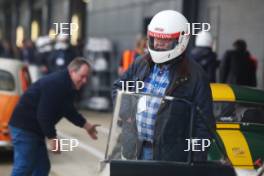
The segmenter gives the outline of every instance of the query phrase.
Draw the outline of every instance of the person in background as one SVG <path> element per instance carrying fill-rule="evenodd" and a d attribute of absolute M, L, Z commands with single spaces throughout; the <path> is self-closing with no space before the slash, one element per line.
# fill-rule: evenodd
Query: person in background
<path fill-rule="evenodd" d="M 67 66 L 73 59 L 75 57 L 74 52 L 73 52 L 69 42 L 69 36 L 64 34 L 59 34 L 56 39 L 54 47 L 54 49 L 50 55 L 49 59 L 48 60 L 48 65 L 49 71 L 50 73 L 61 69 L 65 69 Z"/>
<path fill-rule="evenodd" d="M 78 38 L 77 41 L 76 47 L 75 45 L 73 48 L 75 56 L 76 57 L 83 57 L 84 55 L 83 51 L 84 49 L 84 45 L 85 45 L 83 40 L 80 38 Z"/>
<path fill-rule="evenodd" d="M 226 52 L 223 59 L 221 64 L 220 77 L 220 81 L 224 83 L 234 84 L 241 85 L 250 86 L 254 87 L 257 86 L 256 74 L 257 68 L 257 64 L 256 60 L 250 53 L 247 49 L 247 45 L 245 41 L 242 39 L 237 39 L 233 44 L 233 49 L 231 50 L 226 51 Z"/>
<path fill-rule="evenodd" d="M 140 37 L 136 42 L 136 46 L 134 50 L 125 50 L 122 55 L 122 57 L 120 61 L 118 72 L 119 75 L 122 75 L 129 67 L 135 60 L 137 58 L 139 58 L 139 56 L 143 56 L 144 55 L 146 50 L 146 46 L 147 38 L 145 37 Z"/>
<path fill-rule="evenodd" d="M 36 61 L 34 55 L 35 57 L 35 49 L 34 45 L 32 41 L 27 39 L 24 39 L 22 42 L 22 47 L 20 51 L 20 57 L 23 62 L 27 64 L 36 64 Z"/>
<path fill-rule="evenodd" d="M 10 58 L 14 58 L 14 54 L 11 43 L 9 41 L 5 40 L 3 40 L 2 45 L 2 52 L 0 54 L 1 57 Z"/>
<path fill-rule="evenodd" d="M 3 49 L 4 51 L 3 46 L 3 41 L 0 40 L 0 56 L 4 55 L 3 54 Z"/>
<path fill-rule="evenodd" d="M 37 51 L 36 52 L 36 60 L 37 64 L 40 68 L 40 70 L 43 74 L 47 74 L 49 71 L 48 64 L 48 60 L 50 53 L 51 55 L 52 49 L 52 41 L 50 37 L 48 36 L 42 36 L 37 39 L 35 44 L 36 46 Z"/>
<path fill-rule="evenodd" d="M 213 38 L 210 32 L 204 31 L 200 31 L 197 36 L 196 39 L 195 44 L 195 48 L 192 49 L 189 57 L 191 58 L 189 59 L 194 59 L 196 62 L 200 64 L 207 74 L 208 77 L 210 82 L 216 82 L 216 70 L 219 65 L 219 61 L 217 61 L 217 56 L 215 52 L 214 53 L 212 49 L 213 43 Z"/>

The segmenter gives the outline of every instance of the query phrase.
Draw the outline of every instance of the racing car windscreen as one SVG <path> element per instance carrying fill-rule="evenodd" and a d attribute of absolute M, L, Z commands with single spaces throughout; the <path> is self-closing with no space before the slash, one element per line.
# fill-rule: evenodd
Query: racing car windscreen
<path fill-rule="evenodd" d="M 192 108 L 191 104 L 183 99 L 172 97 L 168 98 L 155 96 L 146 94 L 133 93 L 131 94 L 122 92 L 117 97 L 110 133 L 108 140 L 106 155 L 107 160 L 117 159 L 124 160 L 144 160 L 142 153 L 142 147 L 146 146 L 152 149 L 152 159 L 157 160 L 187 162 L 188 160 L 190 148 L 190 135 L 194 132 L 190 127 L 192 123 Z M 164 147 L 160 148 L 161 143 Z M 176 129 L 182 129 L 180 130 L 174 130 Z M 170 152 L 172 151 L 178 151 L 176 152 Z M 206 152 L 205 150 L 200 152 Z"/>
<path fill-rule="evenodd" d="M 214 102 L 214 114 L 218 122 L 239 122 L 237 123 L 243 122 L 260 124 L 264 124 L 264 105 L 254 103 L 236 102 Z"/>

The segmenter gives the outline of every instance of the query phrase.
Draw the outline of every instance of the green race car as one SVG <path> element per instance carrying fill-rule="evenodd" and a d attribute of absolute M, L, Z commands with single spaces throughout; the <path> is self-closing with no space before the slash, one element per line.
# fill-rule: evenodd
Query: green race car
<path fill-rule="evenodd" d="M 223 84 L 211 84 L 211 88 L 214 102 L 214 111 L 217 122 L 217 130 L 218 140 L 222 146 L 232 165 L 236 168 L 238 172 L 245 172 L 254 173 L 261 165 L 264 158 L 264 91 L 246 87 Z M 210 149 L 209 160 L 220 160 L 223 156 L 214 142 Z"/>

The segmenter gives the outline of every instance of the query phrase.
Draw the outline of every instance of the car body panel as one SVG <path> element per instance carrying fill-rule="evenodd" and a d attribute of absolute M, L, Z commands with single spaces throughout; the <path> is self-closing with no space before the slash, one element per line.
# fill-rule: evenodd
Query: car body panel
<path fill-rule="evenodd" d="M 233 101 L 231 102 L 235 101 L 235 96 L 234 92 L 230 86 L 225 84 L 221 84 L 215 83 L 216 84 L 211 84 L 211 89 L 214 102 L 215 101 Z M 222 93 L 225 92 L 225 94 Z"/>
<path fill-rule="evenodd" d="M 212 93 L 213 100 L 214 102 L 221 101 L 227 101 L 234 102 L 236 101 L 258 103 L 264 104 L 264 92 L 261 90 L 253 88 L 241 86 L 224 84 L 220 83 L 211 83 L 210 85 Z"/>
<path fill-rule="evenodd" d="M 255 124 L 239 124 L 217 123 L 217 130 L 218 140 L 229 158 L 231 162 L 236 168 L 252 170 L 257 168 L 255 162 L 259 159 L 263 161 L 264 159 L 264 126 Z M 223 155 L 219 149 L 213 141 L 210 149 L 209 156 L 210 160 L 221 160 Z"/>
<path fill-rule="evenodd" d="M 8 134 L 8 122 L 17 103 L 19 99 L 19 96 L 17 95 L 7 95 L 0 93 L 0 128 L 0 141 L 10 141 L 10 137 Z"/>
<path fill-rule="evenodd" d="M 232 164 L 232 165 L 237 166 L 240 168 L 249 169 L 253 169 L 253 163 L 251 153 L 249 147 L 249 146 L 245 137 L 241 131 L 237 129 L 218 129 L 217 132 L 221 139 L 225 147 L 225 150 Z"/>
<path fill-rule="evenodd" d="M 264 124 L 252 123 L 245 123 L 241 122 L 229 123 L 217 122 L 217 134 L 219 138 L 219 141 L 224 148 L 224 150 L 234 167 L 241 169 L 246 169 L 253 170 L 258 167 L 255 163 L 258 159 L 264 161 Z M 259 104 L 264 105 L 264 91 L 253 88 L 240 86 L 215 83 L 210 85 L 211 87 L 213 99 L 214 102 L 231 102 L 246 103 Z M 216 144 L 213 144 L 209 154 L 211 159 L 215 160 L 216 158 L 220 160 L 223 157 L 216 148 Z"/>
<path fill-rule="evenodd" d="M 234 85 L 230 85 L 235 95 L 236 99 L 236 101 L 241 101 L 245 102 L 258 103 L 264 104 L 264 92 L 261 90 L 253 88 L 241 86 Z"/>

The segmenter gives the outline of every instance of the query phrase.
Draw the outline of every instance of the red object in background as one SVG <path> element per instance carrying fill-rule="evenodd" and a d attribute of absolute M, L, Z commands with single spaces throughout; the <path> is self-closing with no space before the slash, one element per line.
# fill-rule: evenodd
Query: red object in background
<path fill-rule="evenodd" d="M 263 162 L 260 158 L 258 159 L 254 162 L 254 165 L 258 166 L 256 167 L 261 167 L 263 164 Z"/>

